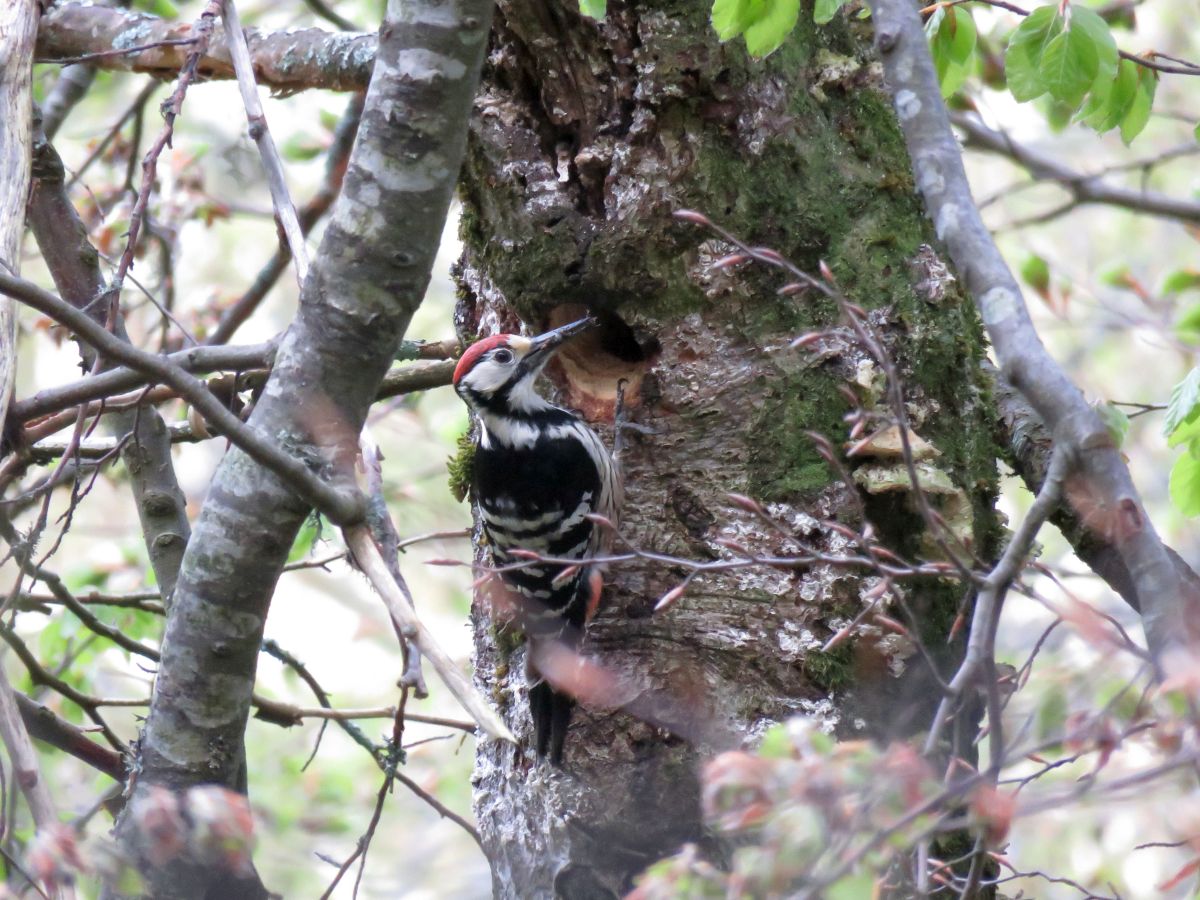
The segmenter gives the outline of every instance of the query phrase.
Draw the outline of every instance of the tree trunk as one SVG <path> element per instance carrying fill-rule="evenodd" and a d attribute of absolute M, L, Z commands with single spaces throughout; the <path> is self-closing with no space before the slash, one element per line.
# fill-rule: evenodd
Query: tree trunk
<path fill-rule="evenodd" d="M 0 115 L 6 124 L 0 131 L 0 267 L 15 275 L 20 273 L 20 241 L 23 229 L 25 205 L 30 181 L 32 49 L 36 35 L 39 10 L 34 0 L 5 3 L 0 12 Z M 0 446 L 4 443 L 4 428 L 16 376 L 16 316 L 13 300 L 0 296 Z"/>
<path fill-rule="evenodd" d="M 550 375 L 561 399 L 606 431 L 612 418 L 617 378 L 626 378 L 631 418 L 658 433 L 633 438 L 623 456 L 627 494 L 621 534 L 632 546 L 701 562 L 741 556 L 724 541 L 760 554 L 793 555 L 814 550 L 837 557 L 855 548 L 829 521 L 860 527 L 863 508 L 887 546 L 911 559 L 939 555 L 912 503 L 902 463 L 884 458 L 848 461 L 861 488 L 846 483 L 821 457 L 807 432 L 820 432 L 839 449 L 847 439 L 845 385 L 867 406 L 885 407 L 882 372 L 846 329 L 821 342 L 817 353 L 788 349 L 801 333 L 837 326 L 836 306 L 814 293 L 779 296 L 780 278 L 769 272 L 713 265 L 733 248 L 670 215 L 681 207 L 701 211 L 751 243 L 773 247 L 810 272 L 824 259 L 851 300 L 867 309 L 900 365 L 913 430 L 937 449 L 925 491 L 950 527 L 982 560 L 991 557 L 998 533 L 990 402 L 978 368 L 985 344 L 975 314 L 941 261 L 913 187 L 908 160 L 861 21 L 814 27 L 807 12 L 784 47 L 764 62 L 749 59 L 741 43 L 720 45 L 712 33 L 707 6 L 687 0 L 610 4 L 605 22 L 582 19 L 573 0 L 501 0 L 465 165 L 460 327 L 463 336 L 560 324 L 588 309 L 601 315 L 604 327 L 568 348 Z M 497 630 L 480 604 L 475 610 L 476 666 L 524 746 L 481 743 L 475 776 L 475 806 L 498 897 L 616 897 L 647 864 L 694 841 L 718 864 L 727 849 L 705 829 L 699 802 L 699 766 L 717 750 L 754 742 L 771 723 L 794 714 L 814 716 L 841 737 L 896 738 L 928 726 L 938 694 L 913 641 L 867 620 L 828 652 L 822 646 L 871 602 L 876 574 L 828 562 L 789 570 L 742 566 L 700 576 L 667 612 L 653 614 L 657 601 L 687 576 L 684 567 L 640 560 L 610 569 L 603 608 L 584 649 L 604 674 L 571 725 L 562 771 L 535 759 L 530 743 L 522 649 Z M 927 577 L 902 582 L 911 626 L 945 676 L 962 651 L 946 639 L 965 598 L 959 583 Z M 775 524 L 727 495 L 731 491 L 759 500 Z M 890 594 L 882 602 L 889 617 L 906 618 Z"/>
<path fill-rule="evenodd" d="M 289 451 L 332 484 L 352 484 L 358 437 L 369 407 L 425 291 L 464 150 L 465 128 L 486 42 L 491 0 L 388 1 L 363 117 L 342 188 L 311 271 L 303 285 L 298 313 L 282 340 L 269 380 L 249 419 L 250 427 Z M 136 824 L 140 804 L 151 804 L 153 787 L 181 790 L 209 782 L 246 791 L 243 740 L 270 598 L 294 537 L 310 509 L 295 487 L 235 448 L 222 459 L 187 547 L 168 620 L 147 722 L 138 743 L 132 795 L 117 829 L 126 850 L 144 857 L 151 893 L 157 898 L 231 898 L 267 896 L 257 878 L 231 874 L 182 858 L 152 866 Z"/>

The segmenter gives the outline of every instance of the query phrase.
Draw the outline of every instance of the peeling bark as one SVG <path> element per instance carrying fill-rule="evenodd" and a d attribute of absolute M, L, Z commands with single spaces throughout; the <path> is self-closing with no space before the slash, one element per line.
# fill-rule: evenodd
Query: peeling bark
<path fill-rule="evenodd" d="M 309 463 L 315 471 L 343 482 L 352 479 L 356 440 L 369 406 L 426 287 L 462 154 L 467 120 L 492 11 L 489 0 L 391 1 L 382 27 L 380 46 L 358 136 L 339 197 L 301 296 L 299 313 L 282 341 L 270 376 L 249 425 Z M 138 746 L 132 804 L 153 784 L 180 789 L 204 782 L 243 788 L 242 747 L 262 633 L 272 591 L 294 537 L 308 510 L 285 483 L 233 449 L 218 468 L 187 549 L 163 642 L 162 657 L 147 723 Z M 231 885 L 212 869 L 178 862 L 149 873 L 155 898 L 263 896 L 257 881 Z M 136 836 L 127 819 L 117 826 L 125 846 L 137 851 Z"/>
<path fill-rule="evenodd" d="M 812 272 L 825 259 L 852 300 L 866 307 L 904 371 L 909 417 L 931 446 L 974 552 L 989 559 L 998 529 L 992 508 L 996 482 L 986 386 L 977 369 L 984 345 L 977 317 L 940 259 L 916 198 L 903 145 L 865 34 L 846 22 L 819 29 L 805 20 L 777 55 L 756 63 L 737 44 L 718 45 L 702 3 L 611 3 L 604 23 L 581 18 L 568 0 L 502 0 L 477 107 L 463 186 L 465 251 L 458 322 L 462 336 L 559 324 L 586 308 L 601 314 L 605 327 L 568 351 L 552 374 L 560 398 L 602 427 L 611 420 L 617 377 L 628 378 L 633 418 L 660 433 L 634 439 L 623 460 L 627 484 L 623 534 L 634 545 L 696 560 L 728 558 L 727 540 L 764 553 L 847 552 L 848 542 L 825 521 L 854 520 L 856 501 L 815 453 L 808 429 L 844 441 L 842 384 L 851 383 L 867 404 L 882 402 L 878 371 L 847 335 L 815 359 L 786 349 L 791 337 L 834 324 L 833 305 L 810 296 L 778 297 L 778 282 L 758 271 L 712 267 L 730 249 L 670 217 L 675 208 L 697 208 L 752 242 L 778 249 Z M 792 714 L 810 714 L 840 736 L 888 739 L 927 725 L 937 696 L 913 644 L 869 624 L 828 654 L 819 647 L 860 611 L 876 578 L 822 564 L 800 571 L 738 569 L 698 580 L 666 615 L 651 615 L 654 604 L 686 574 L 657 564 L 636 563 L 611 570 L 604 607 L 584 650 L 616 680 L 603 702 L 576 713 L 563 771 L 537 763 L 530 748 L 522 648 L 497 633 L 484 608 L 474 609 L 477 678 L 490 689 L 524 748 L 482 742 L 477 759 L 475 806 L 498 897 L 617 897 L 647 864 L 694 841 L 718 864 L 726 850 L 706 829 L 699 812 L 699 766 L 717 750 L 754 742 L 771 723 Z M 928 579 L 903 586 L 920 632 L 945 674 L 962 652 L 945 640 L 963 594 L 959 586 Z M 862 496 L 868 512 L 890 547 L 928 557 L 922 524 L 902 491 Z M 764 502 L 782 534 L 729 501 L 730 490 Z"/>
<path fill-rule="evenodd" d="M 182 44 L 160 46 L 127 55 L 110 55 L 112 51 L 191 38 L 193 27 L 191 22 L 170 22 L 154 16 L 115 7 L 68 2 L 56 4 L 47 11 L 38 30 L 36 52 L 39 61 L 53 62 L 102 53 L 110 54 L 88 61 L 97 68 L 141 72 L 168 79 L 178 74 L 190 48 Z M 280 92 L 292 92 L 314 87 L 343 91 L 362 90 L 368 83 L 378 42 L 376 34 L 336 34 L 313 28 L 271 32 L 250 28 L 245 30 L 258 84 Z M 219 39 L 214 39 L 198 65 L 197 72 L 200 79 L 232 79 L 235 73 L 223 31 Z"/>

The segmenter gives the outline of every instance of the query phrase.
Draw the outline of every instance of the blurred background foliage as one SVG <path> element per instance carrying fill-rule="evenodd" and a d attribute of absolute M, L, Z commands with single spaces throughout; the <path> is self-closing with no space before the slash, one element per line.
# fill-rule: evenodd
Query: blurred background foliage
<path fill-rule="evenodd" d="M 1075 207 L 1047 218 L 1067 197 L 1060 185 L 1035 181 L 1004 156 L 972 153 L 967 157 L 975 193 L 1011 264 L 1022 273 L 1042 337 L 1090 397 L 1100 402 L 1160 405 L 1194 364 L 1200 332 L 1200 277 L 1195 270 L 1197 226 L 1102 206 Z M 235 84 L 221 81 L 191 88 L 149 210 L 152 232 L 132 274 L 147 292 L 172 305 L 181 324 L 200 339 L 272 255 L 277 239 L 269 197 Z M 252 718 L 246 740 L 259 844 L 256 861 L 267 885 L 287 897 L 318 897 L 367 825 L 382 775 L 367 753 L 331 724 L 308 766 L 322 728 L 315 720 L 287 730 Z M 972 5 L 978 48 L 955 104 L 972 104 L 992 126 L 1082 172 L 1113 168 L 1112 179 L 1182 198 L 1200 199 L 1195 78 L 1164 76 L 1145 130 L 1129 148 L 1116 130 L 1102 136 L 1072 123 L 1049 95 L 1021 106 L 988 75 L 1016 20 L 1006 11 Z M 1191 857 L 1187 849 L 1136 846 L 1180 840 L 1179 827 L 1195 826 L 1196 794 L 1188 778 L 1172 776 L 1119 798 L 1049 810 L 1015 821 L 1007 854 L 1023 868 L 1064 874 L 1101 896 L 1189 896 L 1190 883 L 1161 887 Z M 397 702 L 400 661 L 391 625 L 364 580 L 340 561 L 284 574 L 277 590 L 266 635 L 307 665 L 339 708 L 384 708 Z M 386 488 L 401 537 L 465 529 L 471 516 L 447 489 L 446 460 L 466 426 L 465 409 L 448 388 L 379 403 L 370 424 L 383 451 Z M 397 784 L 371 847 L 359 896 L 384 898 L 471 898 L 491 896 L 487 864 L 469 835 Z M 1066 624 L 1050 631 L 1025 685 L 1009 706 L 1009 732 L 1055 733 L 1070 716 L 1098 710 L 1132 684 L 1135 697 L 1147 682 L 1137 663 Z M 78 594 L 135 592 L 154 585 L 120 464 L 107 469 L 80 505 L 50 566 Z M 91 634 L 58 606 L 16 615 L 15 628 L 47 670 L 89 694 L 133 702 L 146 700 L 152 675 L 143 662 Z M 157 106 L 171 88 L 163 83 L 145 105 L 140 127 L 127 125 L 71 190 L 98 247 L 111 263 L 120 254 L 143 151 L 161 126 Z M 1031 582 L 1046 604 L 1013 595 L 1005 612 L 1000 659 L 1020 667 L 1069 594 L 1103 610 L 1138 636 L 1137 617 L 1076 561 L 1057 532 L 1045 530 L 1041 560 L 1050 573 Z M 469 569 L 427 564 L 432 560 L 471 558 L 466 539 L 442 538 L 412 545 L 401 560 L 421 614 L 465 667 L 469 665 Z M 302 204 L 322 183 L 325 153 L 348 96 L 313 91 L 266 101 L 267 117 L 286 162 L 293 199 Z M 1131 419 L 1124 449 L 1156 524 L 1187 561 L 1200 561 L 1194 523 L 1169 501 L 1168 476 L 1176 452 L 1166 446 L 1162 410 L 1120 405 Z M 473 739 L 446 728 L 410 723 L 404 737 L 411 748 L 403 773 L 469 819 Z M 147 83 L 146 76 L 103 73 L 54 141 L 70 172 L 77 170 Z M 1118 45 L 1200 59 L 1193 5 L 1163 0 L 1131 1 L 1132 30 L 1115 29 Z M 76 347 L 44 319 L 23 314 L 18 397 L 78 377 Z M 414 339 L 451 340 L 454 289 L 449 270 L 458 253 L 453 223 L 447 231 L 434 280 L 409 333 Z M 70 814 L 85 813 L 112 784 L 79 762 L 41 746 L 55 797 Z M 175 457 L 191 515 L 198 510 L 224 441 L 180 445 Z M 263 341 L 288 325 L 298 291 L 289 269 L 235 340 Z M 259 694 L 305 707 L 318 705 L 306 685 L 289 669 L 265 654 L 259 668 Z M 241 7 L 245 24 L 265 28 L 322 25 L 305 4 L 247 0 Z M 163 335 L 160 316 L 132 284 L 123 297 L 135 342 L 156 349 Z M 151 612 L 93 606 L 102 620 L 149 644 L 160 637 L 161 619 Z M 10 652 L 4 662 L 18 687 L 72 721 L 88 724 L 73 703 L 37 684 Z M 1154 747 L 1131 739 L 1106 761 L 1107 773 L 1136 772 L 1154 758 Z M 297 556 L 321 560 L 340 553 L 335 531 L 310 531 Z M 342 0 L 336 12 L 369 31 L 378 20 L 380 3 Z M 142 706 L 106 709 L 106 718 L 125 741 L 135 739 Z M 428 678 L 433 696 L 410 710 L 462 718 L 436 678 Z M 1075 887 L 1036 880 L 1007 887 L 1033 897 L 1078 897 Z M 1089 755 L 1044 777 L 1067 786 L 1090 776 L 1098 760 Z M 133 7 L 169 18 L 189 18 L 194 10 L 162 0 L 140 0 Z M 1002 503 L 1014 523 L 1031 500 L 1011 478 Z M 25 277 L 51 285 L 30 238 L 22 262 Z M 380 743 L 392 727 L 388 718 L 362 720 L 367 735 Z M 52 86 L 58 68 L 39 65 L 35 81 L 39 98 Z M 68 500 L 60 491 L 51 504 L 51 535 Z M 18 838 L 29 835 L 21 812 L 9 803 Z M 188 414 L 177 404 L 165 408 L 168 421 Z M 333 896 L 350 896 L 353 878 L 346 878 Z"/>

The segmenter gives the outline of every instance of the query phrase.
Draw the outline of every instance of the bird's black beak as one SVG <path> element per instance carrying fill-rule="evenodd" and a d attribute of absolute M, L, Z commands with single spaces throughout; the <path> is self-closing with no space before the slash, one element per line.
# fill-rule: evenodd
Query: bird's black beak
<path fill-rule="evenodd" d="M 589 316 L 585 318 L 544 333 L 531 339 L 531 348 L 525 358 L 526 364 L 539 364 L 549 358 L 558 347 L 570 338 L 580 333 L 599 324 L 598 320 L 593 317 Z"/>

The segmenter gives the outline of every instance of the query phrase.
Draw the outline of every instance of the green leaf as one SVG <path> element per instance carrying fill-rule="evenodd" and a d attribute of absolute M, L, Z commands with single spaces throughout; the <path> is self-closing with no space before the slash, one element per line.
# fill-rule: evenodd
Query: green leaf
<path fill-rule="evenodd" d="M 322 154 L 326 148 L 304 135 L 296 133 L 282 143 L 279 149 L 282 156 L 286 161 L 297 162 L 310 160 Z"/>
<path fill-rule="evenodd" d="M 1046 123 L 1053 133 L 1060 133 L 1071 124 L 1077 111 L 1077 107 L 1071 106 L 1058 100 L 1047 94 L 1040 98 L 1037 102 L 1045 118 Z"/>
<path fill-rule="evenodd" d="M 1194 136 L 1198 143 L 1200 141 L 1200 124 L 1197 124 L 1194 130 Z"/>
<path fill-rule="evenodd" d="M 310 515 L 303 524 L 288 554 L 287 563 L 293 563 L 298 562 L 308 557 L 312 552 L 318 540 L 321 536 L 321 521 L 318 515 Z"/>
<path fill-rule="evenodd" d="M 1037 707 L 1036 712 L 1037 735 L 1039 739 L 1043 739 L 1061 734 L 1069 712 L 1067 697 L 1060 686 L 1050 686 L 1047 693 Z"/>
<path fill-rule="evenodd" d="M 1200 515 L 1200 460 L 1190 453 L 1185 453 L 1177 459 L 1170 473 L 1169 490 L 1172 501 L 1183 515 L 1192 516 Z"/>
<path fill-rule="evenodd" d="M 1081 33 L 1087 37 L 1095 48 L 1098 58 L 1098 67 L 1093 90 L 1106 90 L 1116 76 L 1120 59 L 1118 49 L 1109 27 L 1102 17 L 1092 10 L 1077 6 L 1070 6 L 1070 29 Z"/>
<path fill-rule="evenodd" d="M 969 72 L 969 64 L 975 49 L 977 37 L 975 26 L 970 14 L 963 9 L 940 7 L 926 24 L 926 31 L 930 38 L 930 49 L 938 76 L 940 89 L 943 97 L 949 97 L 961 87 Z"/>
<path fill-rule="evenodd" d="M 765 733 L 758 749 L 758 755 L 767 759 L 783 759 L 792 757 L 794 749 L 786 724 L 777 724 L 768 729 Z"/>
<path fill-rule="evenodd" d="M 607 0 L 579 0 L 579 4 L 580 12 L 584 15 L 597 20 L 601 20 L 605 17 Z"/>
<path fill-rule="evenodd" d="M 1039 73 L 1050 94 L 1073 109 L 1078 107 L 1096 79 L 1099 66 L 1099 54 L 1091 38 L 1084 31 L 1070 26 L 1053 37 L 1045 45 L 1039 64 Z"/>
<path fill-rule="evenodd" d="M 1123 142 L 1128 145 L 1141 133 L 1148 121 L 1157 85 L 1157 73 L 1142 66 L 1137 66 L 1138 81 L 1134 96 L 1127 113 L 1120 124 L 1120 132 Z"/>
<path fill-rule="evenodd" d="M 969 12 L 965 8 L 952 8 L 948 10 L 941 32 L 950 32 L 950 56 L 958 64 L 965 65 L 969 62 L 975 49 L 977 40 L 977 34 L 974 22 Z"/>
<path fill-rule="evenodd" d="M 1062 31 L 1063 23 L 1053 6 L 1043 6 L 1033 11 L 1014 31 L 1005 54 L 1005 74 L 1009 89 L 1019 102 L 1026 102 L 1044 94 L 1048 89 L 1040 72 L 1040 63 L 1047 43 Z"/>
<path fill-rule="evenodd" d="M 1191 370 L 1172 390 L 1163 427 L 1165 435 L 1171 436 L 1179 426 L 1193 416 L 1200 401 L 1200 366 Z"/>
<path fill-rule="evenodd" d="M 1124 443 L 1129 431 L 1131 423 L 1128 416 L 1124 411 L 1110 403 L 1094 403 L 1094 407 L 1109 430 L 1117 447 L 1120 448 Z"/>
<path fill-rule="evenodd" d="M 815 0 L 813 18 L 815 23 L 820 24 L 825 24 L 832 20 L 837 13 L 848 0 Z"/>
<path fill-rule="evenodd" d="M 1194 304 L 1186 309 L 1176 322 L 1175 329 L 1178 334 L 1186 340 L 1194 342 L 1200 339 L 1200 304 Z"/>
<path fill-rule="evenodd" d="M 1102 283 L 1112 287 L 1122 288 L 1126 288 L 1130 285 L 1131 273 L 1127 264 L 1118 263 L 1101 271 L 1099 278 Z"/>
<path fill-rule="evenodd" d="M 1200 410 L 1185 419 L 1173 429 L 1168 438 L 1168 447 L 1172 449 L 1185 444 L 1189 452 L 1195 456 L 1200 449 Z"/>
<path fill-rule="evenodd" d="M 711 15 L 711 21 L 719 39 L 724 42 L 743 34 L 749 52 L 754 56 L 761 57 L 768 55 L 780 46 L 793 29 L 799 17 L 800 0 L 714 0 Z"/>
<path fill-rule="evenodd" d="M 815 752 L 827 756 L 833 752 L 836 746 L 836 741 L 829 735 L 823 732 L 818 729 L 814 729 L 809 736 L 809 741 L 810 745 Z"/>
<path fill-rule="evenodd" d="M 1050 274 L 1047 261 L 1042 257 L 1036 254 L 1031 254 L 1021 266 L 1020 273 L 1022 279 L 1038 293 L 1044 296 L 1048 291 L 1050 284 Z"/>
<path fill-rule="evenodd" d="M 1081 116 L 1081 121 L 1102 134 L 1118 126 L 1127 114 L 1136 94 L 1138 83 L 1138 66 L 1131 61 L 1122 59 L 1119 63 L 1117 75 L 1106 91 L 1094 90 Z"/>
<path fill-rule="evenodd" d="M 867 900 L 876 895 L 876 888 L 875 877 L 868 872 L 858 874 L 845 877 L 840 879 L 824 890 L 823 896 L 832 900 Z"/>
<path fill-rule="evenodd" d="M 749 23 L 751 14 L 750 7 L 762 5 L 763 0 L 714 0 L 711 15 L 711 21 L 719 40 L 723 42 L 733 39 L 742 33 Z"/>
<path fill-rule="evenodd" d="M 766 13 L 746 28 L 744 36 L 748 50 L 754 57 L 764 57 L 775 51 L 793 30 L 799 18 L 800 0 L 766 0 Z"/>
<path fill-rule="evenodd" d="M 161 18 L 172 19 L 178 18 L 180 14 L 177 6 L 169 0 L 150 0 L 142 5 L 149 12 Z"/>
<path fill-rule="evenodd" d="M 1187 290 L 1200 288 L 1200 271 L 1190 268 L 1185 268 L 1170 273 L 1165 279 L 1160 289 L 1160 293 L 1167 294 L 1179 293 Z"/>
<path fill-rule="evenodd" d="M 326 109 L 321 109 L 318 113 L 319 122 L 324 129 L 331 133 L 335 131 L 340 121 L 341 117 L 339 113 Z"/>

